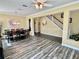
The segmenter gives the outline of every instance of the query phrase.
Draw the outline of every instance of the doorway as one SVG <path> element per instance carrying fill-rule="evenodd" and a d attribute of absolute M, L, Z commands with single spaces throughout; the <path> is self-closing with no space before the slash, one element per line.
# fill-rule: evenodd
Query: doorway
<path fill-rule="evenodd" d="M 34 33 L 35 35 L 39 35 L 41 32 L 40 25 L 41 27 L 40 20 L 41 19 L 36 19 L 38 18 L 34 19 Z"/>

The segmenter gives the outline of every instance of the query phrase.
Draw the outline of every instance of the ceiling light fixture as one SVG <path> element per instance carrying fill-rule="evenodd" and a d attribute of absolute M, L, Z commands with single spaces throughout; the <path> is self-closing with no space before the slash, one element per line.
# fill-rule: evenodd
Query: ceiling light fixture
<path fill-rule="evenodd" d="M 38 1 L 35 5 L 36 9 L 42 9 L 43 8 L 43 4 L 39 2 Z"/>

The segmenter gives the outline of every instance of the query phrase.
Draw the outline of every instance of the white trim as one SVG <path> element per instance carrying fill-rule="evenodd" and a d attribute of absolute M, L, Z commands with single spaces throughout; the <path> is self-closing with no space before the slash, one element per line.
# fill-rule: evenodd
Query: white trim
<path fill-rule="evenodd" d="M 52 34 L 44 33 L 40 33 L 42 34 L 51 36 L 60 37 L 61 39 L 62 36 Z"/>
<path fill-rule="evenodd" d="M 73 2 L 63 5 L 53 8 L 56 9 L 66 7 L 71 5 L 79 3 L 79 1 L 74 1 L 76 2 Z"/>
<path fill-rule="evenodd" d="M 65 46 L 76 50 L 79 51 L 79 48 L 69 45 L 65 44 L 62 44 L 62 46 Z"/>
<path fill-rule="evenodd" d="M 52 10 L 52 11 L 59 8 L 63 8 L 63 7 L 66 7 L 71 5 L 79 3 L 79 1 L 71 2 L 71 3 L 66 4 L 52 8 L 29 15 L 27 15 L 27 17 L 32 16 L 34 17 L 33 15 L 37 15 L 43 12 L 47 12 Z M 62 11 L 61 11 L 62 12 Z M 47 15 L 47 14 L 46 15 Z M 45 16 L 45 15 L 44 15 Z M 36 16 L 35 17 L 36 17 Z M 40 17 L 40 16 L 39 17 Z"/>

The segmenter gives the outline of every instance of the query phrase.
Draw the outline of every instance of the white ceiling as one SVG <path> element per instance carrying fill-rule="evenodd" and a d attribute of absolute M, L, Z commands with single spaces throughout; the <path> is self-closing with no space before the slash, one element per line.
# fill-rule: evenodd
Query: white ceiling
<path fill-rule="evenodd" d="M 39 12 L 45 10 L 56 7 L 69 3 L 74 2 L 79 0 L 47 0 L 48 5 L 49 4 L 53 4 L 52 5 L 51 7 L 45 7 L 42 9 L 36 9 L 33 5 L 33 0 L 0 0 L 0 12 L 6 12 L 4 13 L 9 14 L 16 15 L 25 16 Z M 28 6 L 27 7 L 23 7 L 22 5 L 24 4 Z"/>

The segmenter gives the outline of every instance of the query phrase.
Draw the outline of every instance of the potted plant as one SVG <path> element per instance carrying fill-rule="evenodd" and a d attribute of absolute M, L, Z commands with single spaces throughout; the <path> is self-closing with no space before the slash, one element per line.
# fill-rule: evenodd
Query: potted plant
<path fill-rule="evenodd" d="M 74 35 L 70 35 L 70 39 L 72 39 L 76 41 L 79 41 L 79 34 L 72 34 Z"/>

